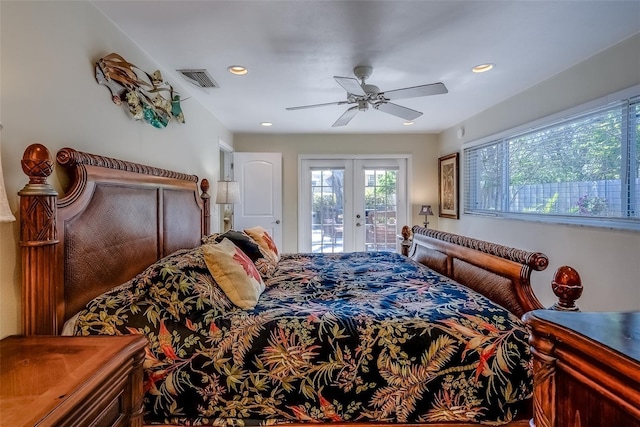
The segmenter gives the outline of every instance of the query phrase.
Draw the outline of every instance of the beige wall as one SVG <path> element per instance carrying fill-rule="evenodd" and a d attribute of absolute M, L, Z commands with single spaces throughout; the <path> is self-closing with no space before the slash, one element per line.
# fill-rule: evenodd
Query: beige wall
<path fill-rule="evenodd" d="M 149 72 L 156 68 L 155 63 L 88 2 L 20 2 L 0 1 L 0 119 L 3 123 L 1 157 L 10 204 L 17 217 L 17 192 L 27 181 L 18 164 L 25 148 L 33 142 L 43 142 L 53 154 L 64 146 L 196 174 L 214 180 L 218 177 L 218 138 L 235 146 L 238 151 L 270 151 L 283 153 L 284 185 L 284 251 L 297 250 L 297 154 L 345 153 L 357 154 L 410 153 L 413 157 L 410 188 L 413 223 L 420 223 L 424 219 L 417 215 L 418 206 L 427 202 L 437 207 L 437 157 L 461 150 L 462 144 L 616 91 L 640 83 L 640 36 L 631 39 L 501 104 L 463 122 L 467 134 L 461 141 L 456 138 L 457 125 L 438 137 L 430 135 L 231 135 L 212 115 L 193 99 L 183 103 L 187 125 L 172 123 L 163 131 L 129 119 L 123 109 L 110 103 L 108 90 L 94 82 L 93 62 L 101 56 L 114 51 Z M 563 264 L 573 265 L 582 273 L 586 289 L 581 305 L 587 310 L 640 310 L 640 234 L 589 228 L 548 225 L 518 221 L 462 216 L 460 221 L 432 218 L 433 227 L 547 253 L 551 260 L 550 268 L 534 277 L 534 288 L 547 305 L 554 301 L 548 284 L 556 267 Z M 0 224 L 0 338 L 20 332 L 20 273 L 18 243 L 18 223 Z M 182 81 L 162 70 L 166 78 L 185 95 L 189 90 Z M 59 188 L 55 175 L 52 183 Z"/>
<path fill-rule="evenodd" d="M 429 203 L 437 207 L 437 161 L 438 153 L 436 137 L 432 135 L 417 134 L 401 135 L 279 135 L 235 134 L 234 149 L 241 152 L 281 152 L 283 157 L 283 252 L 296 252 L 298 235 L 298 154 L 412 154 L 412 167 L 409 178 L 412 224 L 421 223 L 425 218 L 417 215 L 420 205 Z M 430 225 L 437 226 L 437 219 L 430 219 Z"/>
<path fill-rule="evenodd" d="M 546 253 L 550 259 L 550 266 L 546 271 L 534 274 L 534 288 L 545 304 L 551 304 L 554 300 L 549 284 L 556 268 L 565 264 L 573 266 L 581 273 L 585 289 L 579 304 L 583 310 L 605 311 L 628 310 L 640 310 L 640 233 L 586 227 L 554 225 L 512 220 L 463 215 L 460 220 L 440 219 L 440 229 Z M 440 135 L 440 155 L 462 150 L 463 144 L 543 117 L 584 103 L 627 88 L 640 83 L 640 35 L 637 35 L 573 67 L 550 79 L 447 130 Z M 465 127 L 465 137 L 459 140 L 456 135 L 460 126 Z"/>
<path fill-rule="evenodd" d="M 18 218 L 18 191 L 28 180 L 19 167 L 24 149 L 31 143 L 40 142 L 46 145 L 53 155 L 62 147 L 68 146 L 81 150 L 190 173 L 216 181 L 218 177 L 218 138 L 233 144 L 233 136 L 205 109 L 193 99 L 182 102 L 187 124 L 170 123 L 166 129 L 156 129 L 144 123 L 131 120 L 123 108 L 111 103 L 108 89 L 97 84 L 94 77 L 94 62 L 100 57 L 115 51 L 145 71 L 154 71 L 158 66 L 129 39 L 125 36 L 89 2 L 15 2 L 1 1 L 0 6 L 1 67 L 0 84 L 1 91 L 0 112 L 3 125 L 1 155 L 9 202 L 14 213 Z M 18 246 L 18 222 L 0 225 L 0 337 L 21 332 L 20 291 L 20 270 Z M 188 84 L 162 70 L 164 76 L 184 97 L 188 97 Z M 51 182 L 59 189 L 55 175 Z"/>

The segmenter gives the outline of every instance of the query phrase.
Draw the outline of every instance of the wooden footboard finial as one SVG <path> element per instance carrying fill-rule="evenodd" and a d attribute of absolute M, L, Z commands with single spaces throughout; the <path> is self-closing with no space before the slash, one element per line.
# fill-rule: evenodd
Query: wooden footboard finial
<path fill-rule="evenodd" d="M 210 234 L 210 196 L 208 193 L 210 186 L 209 182 L 206 178 L 201 180 L 200 187 L 202 193 L 200 196 L 203 202 L 204 208 L 204 218 L 203 235 L 205 236 Z"/>
<path fill-rule="evenodd" d="M 18 193 L 20 197 L 20 237 L 22 272 L 22 296 L 23 330 L 26 335 L 56 335 L 56 291 L 54 262 L 58 240 L 56 225 L 57 209 L 57 193 L 47 181 L 53 170 L 53 161 L 47 148 L 41 144 L 31 144 L 25 151 L 21 162 L 23 171 L 29 178 L 29 183 Z"/>
<path fill-rule="evenodd" d="M 552 290 L 559 299 L 559 301 L 552 306 L 551 309 L 565 311 L 579 311 L 579 309 L 575 302 L 582 295 L 583 289 L 580 276 L 576 270 L 568 266 L 561 266 L 555 272 L 552 283 Z"/>

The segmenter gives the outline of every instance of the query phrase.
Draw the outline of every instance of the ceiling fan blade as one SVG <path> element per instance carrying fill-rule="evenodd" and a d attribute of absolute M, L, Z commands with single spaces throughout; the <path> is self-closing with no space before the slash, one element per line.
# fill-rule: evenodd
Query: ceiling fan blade
<path fill-rule="evenodd" d="M 351 119 L 355 116 L 358 111 L 358 106 L 353 106 L 345 111 L 332 126 L 332 127 L 336 127 L 343 126 L 349 123 Z"/>
<path fill-rule="evenodd" d="M 338 84 L 339 84 L 350 94 L 358 96 L 367 96 L 366 92 L 362 88 L 358 80 L 354 78 L 334 76 L 334 78 Z"/>
<path fill-rule="evenodd" d="M 398 117 L 407 120 L 413 120 L 422 115 L 423 113 L 417 111 L 412 109 L 395 104 L 387 102 L 379 102 L 381 103 L 374 104 L 374 108 L 384 112 Z"/>
<path fill-rule="evenodd" d="M 390 100 L 405 99 L 409 98 L 442 94 L 448 93 L 448 90 L 444 84 L 440 82 L 437 83 L 405 88 L 387 91 L 382 94 L 385 98 Z"/>
<path fill-rule="evenodd" d="M 325 103 L 301 106 L 291 107 L 287 107 L 286 110 L 290 110 L 290 111 L 294 110 L 298 110 L 312 108 L 327 106 L 334 105 L 340 105 L 350 103 L 347 101 L 339 101 L 335 102 Z"/>

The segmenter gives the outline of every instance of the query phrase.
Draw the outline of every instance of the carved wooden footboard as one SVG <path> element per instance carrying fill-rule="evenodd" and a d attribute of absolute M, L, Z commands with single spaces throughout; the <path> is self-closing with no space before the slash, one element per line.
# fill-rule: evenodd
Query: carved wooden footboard
<path fill-rule="evenodd" d="M 454 234 L 426 228 L 419 226 L 413 226 L 413 244 L 409 254 L 412 259 L 433 269 L 482 294 L 506 308 L 519 317 L 532 310 L 545 308 L 533 293 L 530 282 L 531 272 L 544 270 L 548 265 L 548 257 L 542 253 L 526 251 Z M 581 296 L 582 290 L 581 278 L 572 267 L 562 266 L 555 273 L 551 286 L 559 300 L 552 309 L 574 311 L 578 309 L 574 302 Z"/>

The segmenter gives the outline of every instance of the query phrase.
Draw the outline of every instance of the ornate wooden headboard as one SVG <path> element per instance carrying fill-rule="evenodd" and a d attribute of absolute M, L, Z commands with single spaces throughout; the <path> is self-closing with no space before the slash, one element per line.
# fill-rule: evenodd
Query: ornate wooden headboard
<path fill-rule="evenodd" d="M 198 246 L 201 236 L 209 233 L 210 213 L 209 209 L 208 180 L 201 180 L 202 195 L 198 190 L 198 177 L 111 158 L 80 152 L 70 148 L 61 149 L 57 155 L 57 163 L 68 172 L 69 184 L 65 196 L 60 199 L 47 180 L 53 169 L 53 162 L 47 149 L 42 144 L 33 144 L 26 149 L 22 161 L 22 169 L 29 177 L 29 182 L 20 192 L 20 244 L 22 248 L 23 326 L 25 334 L 58 334 L 66 320 L 82 308 L 90 299 L 130 279 L 157 260 L 179 249 Z"/>

